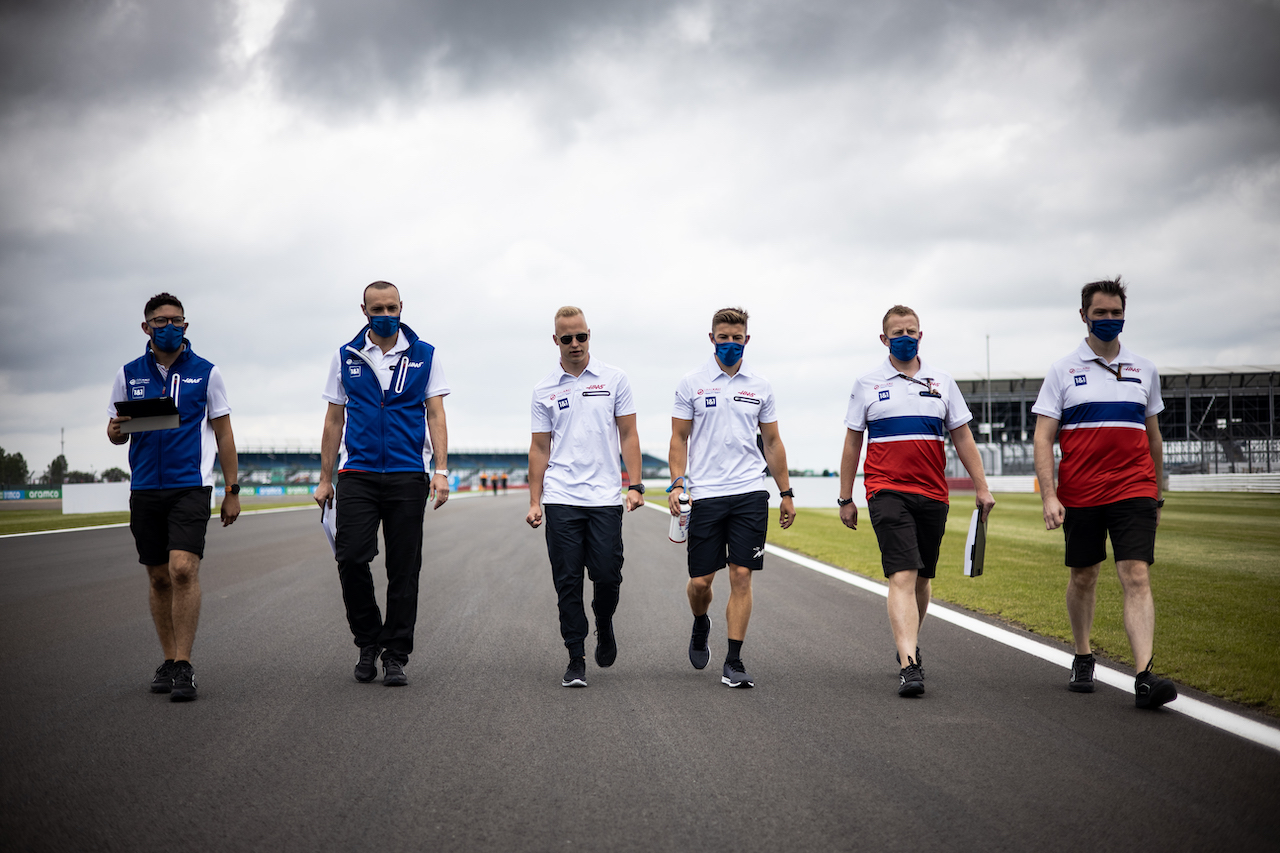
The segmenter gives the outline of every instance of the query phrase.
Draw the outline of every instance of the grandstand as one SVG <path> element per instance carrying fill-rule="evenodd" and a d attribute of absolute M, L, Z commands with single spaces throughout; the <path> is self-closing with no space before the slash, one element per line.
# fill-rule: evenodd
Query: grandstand
<path fill-rule="evenodd" d="M 1182 368 L 1158 367 L 1165 410 L 1160 416 L 1166 474 L 1270 473 L 1280 471 L 1280 444 L 1276 435 L 1275 397 L 1280 365 Z M 972 425 L 989 473 L 1013 475 L 1033 474 L 1032 443 L 1036 417 L 1031 410 L 1043 380 L 1042 375 L 1005 374 L 989 378 L 972 374 L 955 375 L 956 382 L 975 416 Z"/>

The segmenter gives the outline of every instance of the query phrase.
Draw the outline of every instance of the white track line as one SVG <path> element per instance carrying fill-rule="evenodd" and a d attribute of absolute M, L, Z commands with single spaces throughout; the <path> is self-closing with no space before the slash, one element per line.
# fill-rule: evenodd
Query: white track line
<path fill-rule="evenodd" d="M 1073 654 L 1022 635 L 977 619 L 934 601 L 930 604 L 929 615 L 1067 669 L 1071 667 Z M 1184 695 L 1180 696 L 1166 708 L 1280 752 L 1280 729 L 1249 719 L 1230 711 Z M 770 544 L 765 545 L 766 552 L 864 590 L 887 598 L 887 585 Z M 1115 669 L 1098 664 L 1095 669 L 1095 680 L 1130 694 L 1133 689 L 1133 676 Z M 646 505 L 669 515 L 669 509 L 647 502 Z"/>

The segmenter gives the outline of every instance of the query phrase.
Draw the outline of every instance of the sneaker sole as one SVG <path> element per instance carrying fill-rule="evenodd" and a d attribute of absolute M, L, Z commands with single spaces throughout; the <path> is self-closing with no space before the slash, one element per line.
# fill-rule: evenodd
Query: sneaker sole
<path fill-rule="evenodd" d="M 375 680 L 377 676 L 377 672 L 376 669 L 366 676 L 368 677 L 362 677 L 358 670 L 353 673 L 355 680 L 360 683 L 369 683 Z"/>
<path fill-rule="evenodd" d="M 175 689 L 170 692 L 170 702 L 181 702 L 194 701 L 197 697 L 196 690 L 193 688 L 188 691 L 184 689 Z"/>
<path fill-rule="evenodd" d="M 562 680 L 562 687 L 570 688 L 583 688 L 587 687 L 587 682 L 582 679 L 572 679 L 574 680 L 566 681 Z"/>
<path fill-rule="evenodd" d="M 926 691 L 922 682 L 909 682 L 900 686 L 897 694 L 901 697 L 913 697 L 921 695 Z"/>
<path fill-rule="evenodd" d="M 150 691 L 157 694 L 166 694 L 171 693 L 172 688 L 171 685 L 161 685 L 151 684 Z"/>
<path fill-rule="evenodd" d="M 1159 685 L 1157 689 L 1152 692 L 1144 703 L 1140 697 L 1135 697 L 1135 706 L 1142 709 L 1155 710 L 1176 699 L 1178 695 L 1176 688 L 1171 682 L 1164 685 Z"/>
<path fill-rule="evenodd" d="M 1091 693 L 1095 692 L 1095 683 L 1091 681 L 1089 682 L 1069 682 L 1068 687 L 1069 691 L 1080 693 Z"/>
<path fill-rule="evenodd" d="M 722 676 L 722 684 L 728 685 L 731 688 L 754 688 L 754 682 L 750 680 L 737 681 L 733 681 L 726 677 Z"/>

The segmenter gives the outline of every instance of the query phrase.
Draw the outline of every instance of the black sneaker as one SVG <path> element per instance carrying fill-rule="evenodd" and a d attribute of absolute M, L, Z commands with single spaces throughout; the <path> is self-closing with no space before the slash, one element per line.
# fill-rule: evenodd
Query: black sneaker
<path fill-rule="evenodd" d="M 354 669 L 354 676 L 357 681 L 363 683 L 371 683 L 377 676 L 377 660 L 380 649 L 377 645 L 369 645 L 360 648 L 359 660 Z"/>
<path fill-rule="evenodd" d="M 1094 673 L 1096 660 L 1091 652 L 1087 655 L 1075 655 L 1071 669 L 1071 674 L 1068 685 L 1068 689 L 1073 692 L 1092 693 L 1095 689 Z"/>
<path fill-rule="evenodd" d="M 923 679 L 919 664 L 908 656 L 908 665 L 900 670 L 900 676 L 901 682 L 898 691 L 900 697 L 911 697 L 921 695 L 925 691 Z"/>
<path fill-rule="evenodd" d="M 739 659 L 735 661 L 726 661 L 723 668 L 722 683 L 732 688 L 754 688 L 754 681 L 746 672 L 743 662 Z"/>
<path fill-rule="evenodd" d="M 192 665 L 187 661 L 175 661 L 173 665 L 173 679 L 170 694 L 170 702 L 182 702 L 195 700 L 197 696 L 196 682 Z"/>
<path fill-rule="evenodd" d="M 161 694 L 170 693 L 172 688 L 174 671 L 174 661 L 171 659 L 166 659 L 157 669 L 150 685 L 151 692 Z"/>
<path fill-rule="evenodd" d="M 1147 669 L 1137 675 L 1135 683 L 1135 704 L 1137 708 L 1154 710 L 1176 699 L 1178 694 L 1174 683 L 1170 680 L 1157 677 L 1151 672 L 1149 664 Z"/>
<path fill-rule="evenodd" d="M 383 666 L 384 673 L 383 682 L 384 686 L 405 686 L 409 683 L 403 668 L 403 664 L 397 660 L 391 659 L 383 659 Z"/>
<path fill-rule="evenodd" d="M 562 679 L 562 687 L 586 687 L 587 683 L 585 677 L 585 657 L 575 657 L 571 659 L 569 664 Z"/>
<path fill-rule="evenodd" d="M 695 618 L 689 646 L 689 659 L 694 668 L 701 670 L 709 664 L 710 655 L 708 641 L 711 625 L 709 615 L 706 619 L 706 630 L 698 630 L 698 619 Z"/>
<path fill-rule="evenodd" d="M 598 622 L 596 630 L 597 644 L 595 651 L 595 661 L 598 666 L 605 668 L 612 666 L 616 660 L 617 654 L 617 645 L 611 620 L 603 622 Z"/>
<path fill-rule="evenodd" d="M 919 676 L 921 681 L 924 681 L 923 663 L 920 649 L 917 645 L 915 655 L 915 663 L 919 671 Z M 900 654 L 895 652 L 895 659 L 901 664 Z"/>

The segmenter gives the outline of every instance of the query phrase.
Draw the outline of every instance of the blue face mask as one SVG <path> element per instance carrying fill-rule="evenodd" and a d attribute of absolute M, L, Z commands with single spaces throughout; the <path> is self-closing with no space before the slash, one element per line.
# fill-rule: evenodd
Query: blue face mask
<path fill-rule="evenodd" d="M 915 358 L 918 352 L 918 340 L 908 335 L 904 335 L 890 339 L 889 346 L 891 354 L 894 358 L 901 362 L 910 362 Z"/>
<path fill-rule="evenodd" d="M 374 334 L 383 338 L 390 338 L 395 337 L 398 332 L 400 321 L 399 316 L 384 315 L 368 316 L 370 326 Z"/>
<path fill-rule="evenodd" d="M 725 367 L 731 367 L 738 363 L 742 356 L 744 348 L 744 344 L 729 341 L 719 343 L 715 345 L 715 351 L 718 359 Z"/>
<path fill-rule="evenodd" d="M 172 323 L 161 328 L 152 330 L 152 345 L 161 352 L 172 353 L 179 350 L 183 343 L 184 327 Z"/>
<path fill-rule="evenodd" d="M 1089 326 L 1090 330 L 1095 337 L 1104 342 L 1108 342 L 1112 341 L 1122 332 L 1124 324 L 1124 319 L 1105 319 L 1090 321 Z"/>

